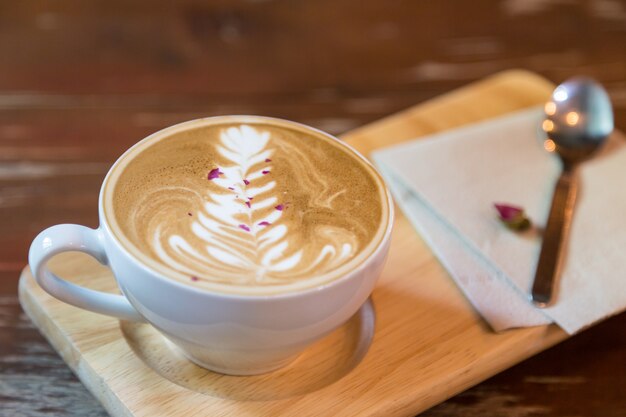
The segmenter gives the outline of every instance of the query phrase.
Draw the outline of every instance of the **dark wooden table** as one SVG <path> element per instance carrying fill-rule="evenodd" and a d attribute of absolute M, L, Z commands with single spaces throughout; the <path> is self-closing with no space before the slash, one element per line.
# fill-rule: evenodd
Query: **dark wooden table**
<path fill-rule="evenodd" d="M 339 134 L 498 71 L 516 67 L 531 69 L 557 82 L 576 74 L 591 75 L 605 84 L 614 102 L 617 126 L 626 130 L 626 1 L 609 0 L 401 1 L 314 0 L 184 1 L 69 1 L 43 2 L 26 0 L 0 2 L 0 416 L 105 416 L 105 412 L 29 322 L 19 307 L 15 289 L 20 270 L 26 264 L 28 245 L 37 232 L 50 225 L 66 222 L 97 226 L 96 206 L 99 186 L 110 164 L 128 147 L 147 134 L 177 122 L 208 115 L 246 113 L 270 115 L 299 121 Z M 626 315 L 619 315 L 425 412 L 425 416 L 564 416 L 626 416 Z"/>

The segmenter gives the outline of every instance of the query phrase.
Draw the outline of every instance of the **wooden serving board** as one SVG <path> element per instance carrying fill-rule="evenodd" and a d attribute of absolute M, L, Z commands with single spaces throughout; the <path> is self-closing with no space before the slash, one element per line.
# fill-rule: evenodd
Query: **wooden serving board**
<path fill-rule="evenodd" d="M 222 376 L 202 369 L 186 361 L 149 325 L 123 322 L 75 308 L 53 299 L 37 286 L 28 269 L 24 269 L 19 288 L 22 307 L 82 381 L 113 416 L 252 416 L 408 416 L 416 414 L 545 349 L 567 337 L 556 325 L 512 330 L 497 334 L 491 331 L 472 308 L 426 245 L 398 210 L 388 263 L 372 297 L 374 308 L 369 303 L 345 325 L 312 347 L 291 366 L 271 374 L 251 377 Z M 553 86 L 546 80 L 525 71 L 508 71 L 346 134 L 343 138 L 366 154 L 375 149 L 419 136 L 479 121 L 538 104 L 546 100 Z M 50 265 L 56 272 L 77 282 L 102 290 L 115 291 L 115 283 L 108 270 L 81 254 L 65 254 L 54 259 Z"/>

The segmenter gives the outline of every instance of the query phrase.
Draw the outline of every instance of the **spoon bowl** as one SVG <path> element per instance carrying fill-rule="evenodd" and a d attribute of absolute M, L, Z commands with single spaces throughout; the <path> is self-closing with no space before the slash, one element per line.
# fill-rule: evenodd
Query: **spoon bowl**
<path fill-rule="evenodd" d="M 577 77 L 564 82 L 555 89 L 549 102 L 544 107 L 546 117 L 542 125 L 549 139 L 554 142 L 556 153 L 565 161 L 572 163 L 579 162 L 588 158 L 601 146 L 612 131 L 614 126 L 612 108 L 608 95 L 603 87 L 590 78 L 582 77 Z"/>

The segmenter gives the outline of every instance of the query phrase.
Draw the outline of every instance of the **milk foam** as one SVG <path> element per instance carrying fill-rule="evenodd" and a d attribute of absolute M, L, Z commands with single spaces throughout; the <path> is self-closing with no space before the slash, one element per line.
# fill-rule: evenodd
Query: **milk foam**
<path fill-rule="evenodd" d="M 131 160 L 118 178 L 113 206 L 117 223 L 134 246 L 162 267 L 173 272 L 172 276 L 192 285 L 209 287 L 213 284 L 252 287 L 282 286 L 305 281 L 337 270 L 351 261 L 370 244 L 379 231 L 383 216 L 381 192 L 371 169 L 332 142 L 281 127 L 241 123 L 213 126 L 162 140 Z"/>

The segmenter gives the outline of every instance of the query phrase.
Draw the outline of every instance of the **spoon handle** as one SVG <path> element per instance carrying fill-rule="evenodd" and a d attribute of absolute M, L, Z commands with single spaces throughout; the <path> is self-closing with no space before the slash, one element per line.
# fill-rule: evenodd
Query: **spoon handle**
<path fill-rule="evenodd" d="M 577 188 L 575 179 L 574 170 L 566 165 L 556 184 L 551 207 L 546 227 L 544 233 L 543 241 L 534 280 L 531 297 L 536 306 L 543 308 L 550 304 L 554 288 L 554 284 L 562 253 L 562 247 L 568 232 L 572 217 Z"/>

